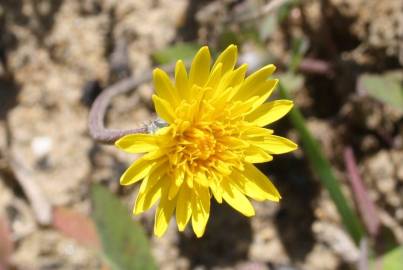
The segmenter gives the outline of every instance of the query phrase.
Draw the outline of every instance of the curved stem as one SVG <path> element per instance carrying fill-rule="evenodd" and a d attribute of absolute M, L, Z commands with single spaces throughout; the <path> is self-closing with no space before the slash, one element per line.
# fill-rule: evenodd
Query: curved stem
<path fill-rule="evenodd" d="M 151 72 L 148 73 L 138 77 L 139 78 L 130 77 L 122 80 L 106 88 L 95 100 L 91 108 L 89 115 L 89 131 L 92 138 L 98 142 L 106 144 L 112 144 L 121 137 L 128 134 L 143 133 L 147 133 L 147 126 L 140 127 L 135 129 L 131 129 L 123 130 L 106 128 L 104 124 L 105 115 L 113 97 L 117 95 L 126 93 L 136 88 L 140 85 L 149 81 L 152 79 Z M 172 73 L 174 69 L 174 65 L 169 65 L 161 68 L 167 69 L 168 73 Z"/>

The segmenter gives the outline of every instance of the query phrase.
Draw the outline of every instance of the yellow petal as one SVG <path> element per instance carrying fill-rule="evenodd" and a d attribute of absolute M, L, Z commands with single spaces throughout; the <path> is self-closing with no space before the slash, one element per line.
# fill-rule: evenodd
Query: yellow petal
<path fill-rule="evenodd" d="M 168 126 L 164 126 L 166 127 L 162 127 L 158 129 L 155 133 L 155 135 L 162 136 L 171 136 L 172 131 L 172 127 Z M 163 141 L 165 141 L 164 138 Z M 160 136 L 159 138 L 161 138 Z"/>
<path fill-rule="evenodd" d="M 252 164 L 245 163 L 244 169 L 241 173 L 242 173 L 243 180 L 246 186 L 252 194 L 254 189 L 256 193 L 263 193 L 266 199 L 274 201 L 278 201 L 281 197 L 278 191 L 266 175 L 265 175 Z M 248 196 L 250 195 L 246 193 Z"/>
<path fill-rule="evenodd" d="M 265 139 L 253 141 L 253 144 L 261 148 L 266 151 L 270 154 L 281 154 L 290 152 L 296 150 L 298 146 L 293 142 L 283 137 L 273 135 L 269 135 L 271 136 L 267 136 L 263 138 Z"/>
<path fill-rule="evenodd" d="M 246 116 L 245 120 L 254 124 L 258 126 L 265 126 L 276 121 L 281 118 L 289 112 L 293 106 L 293 102 L 289 100 L 277 100 L 272 102 L 266 103 L 262 105 L 255 110 L 253 112 Z"/>
<path fill-rule="evenodd" d="M 255 213 L 254 209 L 251 203 L 250 202 L 240 190 L 232 184 L 230 179 L 226 179 L 222 182 L 223 192 L 223 199 L 232 207 L 244 215 L 249 217 L 254 215 Z"/>
<path fill-rule="evenodd" d="M 152 151 L 144 155 L 142 158 L 146 160 L 154 160 L 159 158 L 165 155 L 166 154 L 165 150 L 164 150 L 160 148 L 154 151 Z"/>
<path fill-rule="evenodd" d="M 231 108 L 231 112 L 233 119 L 247 115 L 253 108 L 253 106 L 254 102 L 259 98 L 257 97 L 253 97 L 246 101 L 236 101 L 232 104 Z"/>
<path fill-rule="evenodd" d="M 223 192 L 220 183 L 221 181 L 215 176 L 214 175 L 210 181 L 210 186 L 209 186 L 212 193 L 217 202 L 221 204 L 222 202 L 222 194 Z"/>
<path fill-rule="evenodd" d="M 145 191 L 140 191 L 136 199 L 135 205 L 133 210 L 133 214 L 137 215 L 146 211 L 150 208 L 160 199 L 161 195 L 161 188 L 164 183 L 162 181 L 158 182 L 154 185 L 149 184 L 150 179 L 145 179 L 147 180 L 144 180 L 141 187 Z M 145 188 L 143 188 L 144 184 Z"/>
<path fill-rule="evenodd" d="M 222 111 L 222 107 L 223 108 L 228 105 L 228 100 L 230 100 L 230 96 L 232 95 L 233 91 L 232 87 L 230 87 L 225 90 L 220 92 L 213 97 L 215 98 L 211 98 L 210 104 L 212 104 L 217 110 Z M 216 89 L 213 90 L 217 91 Z"/>
<path fill-rule="evenodd" d="M 225 175 L 230 175 L 232 171 L 232 167 L 228 164 L 225 162 L 220 160 L 216 160 L 214 166 L 214 167 L 220 174 Z"/>
<path fill-rule="evenodd" d="M 183 231 L 185 228 L 190 219 L 192 213 L 191 202 L 191 190 L 186 186 L 188 185 L 183 185 L 180 191 L 179 191 L 176 208 L 176 218 L 179 231 Z"/>
<path fill-rule="evenodd" d="M 223 74 L 217 87 L 214 92 L 207 96 L 207 97 L 212 99 L 216 98 L 216 96 L 227 90 L 229 87 L 233 87 L 233 88 L 230 95 L 229 94 L 229 99 L 231 99 L 236 94 L 238 90 L 240 85 L 244 80 L 247 69 L 247 64 L 243 64 L 238 68 L 232 71 L 228 71 L 227 73 L 221 73 Z"/>
<path fill-rule="evenodd" d="M 243 149 L 249 147 L 249 143 L 246 141 L 240 138 L 238 138 L 231 136 L 227 136 L 226 137 L 222 137 L 219 141 L 224 145 L 230 148 L 231 149 Z"/>
<path fill-rule="evenodd" d="M 270 76 L 275 70 L 276 69 L 274 65 L 267 65 L 247 77 L 235 96 L 234 99 L 245 100 L 252 96 L 259 95 L 255 92 L 262 92 L 262 87 L 265 91 L 265 89 L 270 88 L 270 85 L 265 85 L 266 83 L 272 81 L 270 80 L 267 81 L 268 76 Z"/>
<path fill-rule="evenodd" d="M 222 65 L 222 73 L 226 73 L 228 71 L 233 69 L 236 63 L 237 59 L 237 46 L 232 44 L 231 44 L 220 54 L 212 68 L 214 71 L 214 69 L 217 65 L 221 63 Z"/>
<path fill-rule="evenodd" d="M 256 127 L 252 126 L 244 129 L 241 134 L 241 137 L 246 140 L 253 139 L 260 139 L 260 137 L 264 137 L 269 136 L 273 134 L 273 130 L 268 129 L 260 127 Z"/>
<path fill-rule="evenodd" d="M 211 58 L 209 50 L 207 46 L 203 46 L 197 53 L 191 65 L 189 78 L 190 84 L 190 85 L 195 84 L 199 86 L 203 86 L 206 82 L 209 75 Z"/>
<path fill-rule="evenodd" d="M 167 122 L 169 123 L 173 123 L 175 120 L 175 115 L 174 111 L 171 106 L 166 100 L 162 99 L 155 95 L 152 96 L 156 112 L 159 116 Z"/>
<path fill-rule="evenodd" d="M 155 91 L 157 95 L 158 96 L 163 99 L 167 101 L 172 105 L 170 106 L 177 106 L 179 102 L 180 99 L 178 95 L 177 90 L 173 85 L 168 75 L 162 70 L 158 68 L 156 68 L 153 72 L 153 79 Z"/>
<path fill-rule="evenodd" d="M 204 172 L 201 172 L 197 173 L 194 177 L 194 181 L 195 181 L 202 186 L 208 187 L 209 183 L 209 180 L 207 178 L 205 173 Z"/>
<path fill-rule="evenodd" d="M 156 236 L 161 237 L 166 231 L 168 227 L 169 222 L 171 218 L 176 205 L 176 199 L 170 200 L 168 198 L 168 189 L 169 185 L 167 184 L 167 185 L 162 187 L 162 192 L 160 201 L 157 209 L 155 214 L 154 233 Z"/>
<path fill-rule="evenodd" d="M 212 89 L 216 88 L 218 84 L 220 81 L 222 73 L 222 63 L 219 63 L 217 66 L 212 69 L 212 71 L 209 76 L 208 80 L 206 84 L 206 87 L 211 87 Z"/>
<path fill-rule="evenodd" d="M 149 173 L 151 167 L 154 163 L 153 161 L 149 161 L 142 158 L 139 158 L 123 173 L 120 179 L 120 184 L 123 185 L 128 185 L 133 184 L 142 179 Z"/>
<path fill-rule="evenodd" d="M 147 178 L 147 185 L 143 185 L 146 183 L 142 183 L 142 184 L 139 191 L 140 193 L 144 191 L 145 188 L 150 188 L 157 183 L 157 182 L 161 177 L 165 175 L 166 172 L 168 167 L 167 161 L 166 157 L 155 162 L 148 173 Z"/>
<path fill-rule="evenodd" d="M 272 80 L 268 80 L 266 81 L 264 86 L 259 88 L 256 92 L 255 94 L 259 97 L 255 102 L 253 105 L 253 106 L 255 109 L 267 101 L 267 100 L 271 95 L 276 88 L 278 84 L 279 80 L 278 79 L 274 79 Z"/>
<path fill-rule="evenodd" d="M 192 212 L 192 226 L 195 233 L 199 239 L 204 233 L 207 222 L 209 218 L 210 210 L 210 199 L 209 188 L 194 184 L 194 188 L 197 194 L 193 194 L 191 202 Z"/>
<path fill-rule="evenodd" d="M 159 149 L 158 144 L 157 146 L 156 136 L 148 134 L 130 134 L 124 136 L 115 142 L 115 145 L 119 148 L 126 152 L 131 153 L 143 153 L 148 152 L 155 151 Z"/>
<path fill-rule="evenodd" d="M 187 99 L 189 96 L 189 81 L 185 65 L 182 60 L 178 60 L 176 64 L 175 71 L 175 85 L 177 89 L 179 96 L 183 98 L 183 99 Z"/>
<path fill-rule="evenodd" d="M 246 72 L 248 67 L 248 65 L 246 64 L 242 64 L 241 66 L 234 70 L 234 73 L 229 83 L 229 86 L 235 86 L 239 84 L 244 81 Z"/>
<path fill-rule="evenodd" d="M 234 170 L 233 174 L 230 176 L 231 180 L 236 187 L 244 194 L 253 199 L 259 201 L 263 201 L 267 199 L 267 195 L 266 192 L 262 191 L 255 183 L 244 177 L 242 172 L 237 170 Z"/>
<path fill-rule="evenodd" d="M 258 168 L 252 164 L 251 164 L 246 163 L 245 166 L 244 170 L 242 171 L 243 175 L 246 179 L 249 179 L 249 181 L 255 183 L 262 191 L 266 192 L 267 196 L 267 199 L 274 201 L 279 201 L 281 198 L 280 194 L 277 189 L 266 175 L 261 172 Z"/>
<path fill-rule="evenodd" d="M 256 146 L 251 145 L 249 148 L 244 151 L 245 158 L 243 159 L 247 162 L 252 163 L 259 163 L 268 162 L 272 160 L 274 158 L 266 152 L 260 148 Z"/>
<path fill-rule="evenodd" d="M 177 194 L 184 181 L 184 173 L 182 170 L 182 173 L 177 176 L 176 175 L 176 179 L 170 179 L 170 185 L 168 197 L 170 200 L 174 198 Z"/>
<path fill-rule="evenodd" d="M 201 96 L 202 97 L 204 92 L 204 88 L 194 84 L 195 85 L 192 85 L 189 91 L 190 103 L 191 101 L 190 112 L 189 110 L 190 115 L 194 115 L 195 114 L 197 110 L 196 109 L 201 100 Z M 185 118 L 188 119 L 190 122 L 190 119 L 189 118 Z"/>

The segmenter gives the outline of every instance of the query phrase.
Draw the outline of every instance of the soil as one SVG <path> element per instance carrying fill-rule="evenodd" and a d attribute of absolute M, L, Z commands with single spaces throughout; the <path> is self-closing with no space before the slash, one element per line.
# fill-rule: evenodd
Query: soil
<path fill-rule="evenodd" d="M 111 146 L 100 145 L 90 138 L 87 127 L 89 105 L 103 88 L 125 77 L 150 72 L 154 65 L 152 53 L 178 42 L 190 41 L 208 45 L 218 51 L 234 39 L 240 43 L 240 58 L 257 67 L 269 59 L 277 65 L 282 73 L 290 56 L 293 37 L 301 38 L 307 42 L 306 57 L 318 59 L 330 65 L 333 71 L 321 73 L 310 70 L 303 72 L 305 85 L 296 93 L 295 102 L 306 118 L 308 127 L 321 146 L 343 184 L 345 194 L 353 201 L 354 196 L 349 189 L 342 151 L 348 146 L 353 148 L 361 175 L 376 206 L 383 227 L 389 230 L 397 243 L 403 244 L 403 113 L 356 91 L 357 76 L 365 72 L 403 71 L 403 2 L 399 0 L 382 1 L 372 0 L 308 0 L 294 6 L 287 17 L 273 30 L 265 29 L 267 20 L 273 13 L 243 22 L 236 21 L 241 15 L 258 11 L 270 1 L 246 0 L 204 1 L 188 0 L 155 0 L 151 1 L 129 0 L 64 0 L 44 1 L 0 0 L 0 218 L 9 224 L 12 248 L 9 265 L 11 269 L 100 269 L 103 264 L 95 251 L 82 245 L 46 224 L 46 220 L 39 220 L 24 189 L 17 181 L 13 158 L 18 160 L 52 207 L 63 206 L 87 215 L 91 212 L 88 192 L 91 183 L 101 183 L 120 196 L 128 206 L 132 203 L 137 188 L 119 187 L 119 176 L 135 157 L 123 153 Z M 342 225 L 335 206 L 312 170 L 303 152 L 300 148 L 295 154 L 286 154 L 261 167 L 279 188 L 284 199 L 279 204 L 255 202 L 256 216 L 248 220 L 228 207 L 214 204 L 205 237 L 198 239 L 189 231 L 179 234 L 172 221 L 165 238 L 159 239 L 151 235 L 154 217 L 152 210 L 139 218 L 151 238 L 153 253 L 161 269 L 268 269 L 272 270 L 311 269 L 352 269 L 359 259 L 359 251 Z M 150 82 L 127 95 L 115 98 L 107 116 L 108 125 L 115 128 L 132 128 L 152 119 L 154 114 L 150 99 L 153 90 Z M 295 131 L 286 119 L 273 127 L 279 134 L 299 140 Z"/>

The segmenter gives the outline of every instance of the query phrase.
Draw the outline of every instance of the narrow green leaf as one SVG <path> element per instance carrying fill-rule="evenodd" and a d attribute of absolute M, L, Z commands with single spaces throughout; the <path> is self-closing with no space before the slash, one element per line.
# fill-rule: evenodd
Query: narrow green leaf
<path fill-rule="evenodd" d="M 309 160 L 313 168 L 314 172 L 316 172 L 320 180 L 329 193 L 338 210 L 343 222 L 349 233 L 356 243 L 358 244 L 364 233 L 362 225 L 343 194 L 341 190 L 340 184 L 336 178 L 332 170 L 329 162 L 325 157 L 321 150 L 319 145 L 305 125 L 305 121 L 301 113 L 295 106 L 288 115 L 293 125 L 297 130 L 300 136 L 305 154 Z M 285 99 L 289 99 L 288 89 L 285 89 L 283 84 L 279 84 L 280 95 Z"/>
<path fill-rule="evenodd" d="M 193 58 L 201 46 L 195 43 L 178 43 L 176 44 L 153 53 L 152 57 L 154 61 L 160 64 L 167 64 L 174 63 L 179 59 L 184 60 L 188 60 Z"/>
<path fill-rule="evenodd" d="M 93 185 L 91 192 L 91 197 L 93 205 L 93 218 L 102 243 L 102 252 L 105 258 L 113 270 L 141 269 L 148 270 L 157 269 L 156 265 L 150 252 L 150 246 L 146 235 L 142 227 L 131 219 L 128 209 L 109 191 L 105 188 L 99 185 Z"/>
<path fill-rule="evenodd" d="M 359 77 L 359 91 L 363 91 L 374 98 L 382 102 L 392 106 L 401 110 L 403 110 L 403 73 L 397 73 L 393 74 L 389 73 L 386 73 L 381 75 L 369 74 L 365 74 Z"/>
<path fill-rule="evenodd" d="M 390 270 L 401 270 L 403 266 L 403 246 L 400 246 L 390 251 L 384 255 L 380 258 L 371 260 L 370 263 L 370 269 L 373 270 L 379 269 Z"/>

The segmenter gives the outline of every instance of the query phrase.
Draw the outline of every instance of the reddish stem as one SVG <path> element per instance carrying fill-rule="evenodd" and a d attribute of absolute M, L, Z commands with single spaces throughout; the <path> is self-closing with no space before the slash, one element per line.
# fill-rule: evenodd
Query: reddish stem
<path fill-rule="evenodd" d="M 351 147 L 346 147 L 344 154 L 344 159 L 348 175 L 349 182 L 350 182 L 356 204 L 369 234 L 374 237 L 378 234 L 380 226 L 380 220 L 378 215 L 376 211 L 374 203 L 369 199 L 368 193 L 364 184 L 359 174 L 353 151 Z"/>

